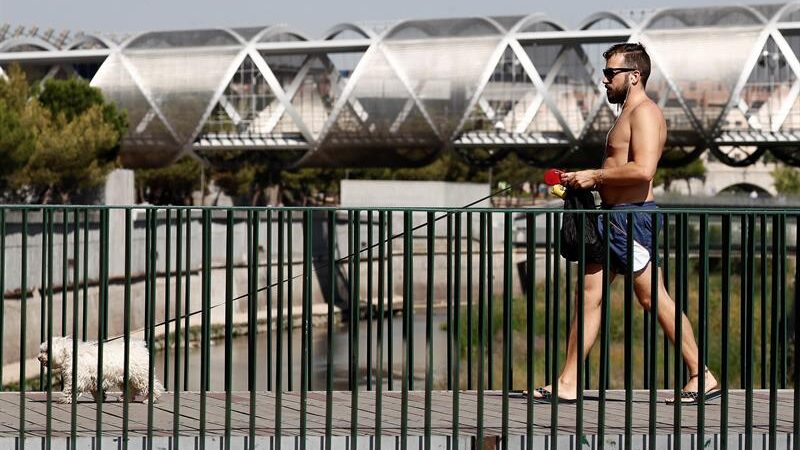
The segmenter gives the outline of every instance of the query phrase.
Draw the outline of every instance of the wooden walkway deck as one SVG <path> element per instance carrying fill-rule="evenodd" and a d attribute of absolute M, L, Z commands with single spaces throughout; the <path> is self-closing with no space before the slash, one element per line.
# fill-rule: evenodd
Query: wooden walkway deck
<path fill-rule="evenodd" d="M 45 436 L 46 410 L 46 394 L 37 392 L 26 394 L 25 436 Z M 451 435 L 452 405 L 452 391 L 434 391 L 432 398 L 432 435 L 443 436 Z M 19 394 L 6 392 L 0 394 L 0 438 L 19 437 Z M 199 435 L 200 395 L 196 392 L 181 392 L 179 415 L 181 435 L 194 436 Z M 256 435 L 270 436 L 275 434 L 275 394 L 259 391 L 256 402 Z M 383 394 L 382 436 L 400 435 L 401 391 L 391 391 Z M 325 392 L 316 391 L 308 394 L 307 432 L 309 436 L 325 435 Z M 608 391 L 606 406 L 606 432 L 610 435 L 624 433 L 624 391 Z M 300 392 L 283 393 L 282 436 L 295 436 L 300 434 Z M 153 435 L 170 436 L 173 430 L 173 396 L 167 392 L 153 407 Z M 350 392 L 337 390 L 334 394 L 333 417 L 333 435 L 347 437 L 350 433 Z M 461 391 L 460 396 L 460 434 L 467 436 L 476 435 L 477 391 Z M 224 431 L 225 392 L 208 393 L 208 403 L 206 429 L 208 435 L 222 435 Z M 249 392 L 235 392 L 232 398 L 232 435 L 242 436 L 249 433 Z M 363 391 L 358 396 L 358 431 L 360 435 L 373 435 L 375 422 L 375 393 Z M 485 398 L 485 434 L 489 436 L 501 434 L 502 398 L 499 392 L 487 392 Z M 728 424 L 730 434 L 745 433 L 745 391 L 731 390 Z M 409 392 L 408 435 L 422 435 L 424 431 L 424 391 Z M 777 433 L 791 433 L 793 424 L 793 390 L 783 390 L 778 392 L 777 415 Z M 648 391 L 635 391 L 633 402 L 633 434 L 647 434 L 649 425 Z M 77 435 L 86 437 L 95 436 L 96 404 L 87 397 L 78 403 Z M 754 393 L 753 425 L 755 434 L 767 433 L 769 429 L 769 392 L 759 390 Z M 509 423 L 511 436 L 526 435 L 527 399 L 509 398 Z M 122 433 L 122 402 L 108 401 L 103 406 L 103 435 L 118 436 Z M 53 402 L 52 407 L 52 437 L 65 437 L 70 435 L 71 406 Z M 129 429 L 131 437 L 147 434 L 148 404 L 130 403 Z M 599 402 L 596 391 L 587 391 L 584 407 L 584 434 L 596 434 Z M 660 401 L 656 418 L 658 435 L 673 434 L 673 406 Z M 575 433 L 575 405 L 559 405 L 558 434 L 568 435 Z M 550 434 L 550 404 L 536 404 L 534 410 L 534 435 Z M 719 433 L 721 399 L 715 399 L 706 406 L 706 434 Z M 682 411 L 683 434 L 696 432 L 697 406 L 683 406 Z M 662 400 L 672 395 L 672 391 L 659 391 Z"/>

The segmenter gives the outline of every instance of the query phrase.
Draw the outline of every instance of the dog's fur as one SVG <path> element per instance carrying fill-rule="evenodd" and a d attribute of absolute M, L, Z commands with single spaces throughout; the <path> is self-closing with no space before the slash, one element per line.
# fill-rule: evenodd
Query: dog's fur
<path fill-rule="evenodd" d="M 53 337 L 52 342 L 52 350 L 48 357 L 48 345 L 46 341 L 41 344 L 38 358 L 44 368 L 50 365 L 53 371 L 61 370 L 63 385 L 63 393 L 59 401 L 63 403 L 71 403 L 73 376 L 77 382 L 77 398 L 84 393 L 91 393 L 96 401 L 101 394 L 105 401 L 105 392 L 114 389 L 124 392 L 124 342 L 118 341 L 103 344 L 102 383 L 98 383 L 98 342 L 78 342 L 77 373 L 73 373 L 73 340 L 69 337 Z M 148 371 L 149 353 L 143 341 L 131 341 L 129 349 L 129 400 L 133 400 L 136 395 L 140 395 L 143 403 L 148 401 L 149 390 L 148 385 L 149 375 Z M 152 391 L 154 404 L 163 393 L 163 386 L 155 377 Z M 124 393 L 120 393 L 119 400 L 123 399 Z"/>

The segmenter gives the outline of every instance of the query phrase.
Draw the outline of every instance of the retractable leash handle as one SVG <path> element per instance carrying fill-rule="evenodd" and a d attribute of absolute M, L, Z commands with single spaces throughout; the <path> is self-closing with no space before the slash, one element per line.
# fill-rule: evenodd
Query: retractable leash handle
<path fill-rule="evenodd" d="M 561 183 L 561 176 L 563 173 L 563 171 L 558 169 L 549 169 L 545 171 L 544 178 L 545 184 L 551 186 L 550 193 L 562 199 L 566 196 L 566 189 Z"/>
<path fill-rule="evenodd" d="M 561 177 L 564 172 L 559 169 L 551 169 L 546 170 L 544 174 L 544 183 L 550 186 L 561 185 Z"/>

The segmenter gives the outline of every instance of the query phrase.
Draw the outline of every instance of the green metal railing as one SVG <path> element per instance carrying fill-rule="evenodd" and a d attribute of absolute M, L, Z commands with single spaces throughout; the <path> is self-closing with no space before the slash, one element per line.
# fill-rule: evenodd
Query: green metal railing
<path fill-rule="evenodd" d="M 636 284 L 628 273 L 613 285 L 610 270 L 603 270 L 598 343 L 576 367 L 577 404 L 560 405 L 558 384 L 553 385 L 553 405 L 538 405 L 519 394 L 559 380 L 571 331 L 576 335 L 577 355 L 585 354 L 585 276 L 592 267 L 584 258 L 573 264 L 560 257 L 562 209 L 397 209 L 0 206 L 0 324 L 19 333 L 0 334 L 0 381 L 16 400 L 19 419 L 10 433 L 19 449 L 38 439 L 49 450 L 57 437 L 61 381 L 51 366 L 36 368 L 32 359 L 40 342 L 48 342 L 48 361 L 53 361 L 53 337 L 70 335 L 73 356 L 85 345 L 97 346 L 96 378 L 103 380 L 108 346 L 122 340 L 124 368 L 121 406 L 98 395 L 90 409 L 78 400 L 78 377 L 71 377 L 68 444 L 74 450 L 85 436 L 99 450 L 115 437 L 123 450 L 140 437 L 148 450 L 165 434 L 169 448 L 184 447 L 185 436 L 197 434 L 193 447 L 255 448 L 260 439 L 277 449 L 289 438 L 300 448 L 341 448 L 359 445 L 433 448 L 441 444 L 483 448 L 491 441 L 503 448 L 763 448 L 800 448 L 800 408 L 793 407 L 788 418 L 780 402 L 800 403 L 795 335 L 800 312 L 797 306 L 799 210 L 707 209 L 645 211 L 654 225 L 650 247 L 656 249 L 663 282 L 679 313 L 689 318 L 673 322 L 677 339 L 683 341 L 690 323 L 697 343 L 700 368 L 708 366 L 720 382 L 721 398 L 694 406 L 663 404 L 665 396 L 678 396 L 689 377 L 682 355 L 667 339 L 657 319 L 667 301 L 657 290 L 643 293 L 648 310 L 635 304 Z M 149 390 L 146 407 L 131 404 L 131 347 L 144 340 L 149 350 L 147 385 L 163 382 L 172 422 L 168 430 L 157 419 L 165 414 Z M 580 226 L 610 217 L 607 210 L 573 211 Z M 633 213 L 627 213 L 627 249 L 633 248 Z M 611 267 L 610 235 L 606 226 L 604 267 Z M 16 380 L 2 365 L 20 361 Z M 344 391 L 349 415 L 334 408 L 345 400 L 335 391 Z M 120 415 L 118 424 L 108 425 L 109 408 Z M 650 270 L 650 284 L 659 285 L 659 271 Z M 394 395 L 399 399 L 399 411 L 387 407 Z M 79 357 L 69 360 L 74 374 L 79 370 Z M 309 410 L 312 401 L 324 401 L 323 409 Z M 396 415 L 398 421 L 387 428 L 385 418 Z M 415 424 L 420 397 L 422 425 Z M 30 409 L 43 401 L 44 414 Z M 624 258 L 631 267 L 634 255 L 629 250 Z M 88 420 L 93 419 L 91 436 L 85 435 Z M 183 395 L 197 392 L 197 404 Z M 211 425 L 221 416 L 222 430 Z M 708 388 L 700 375 L 700 392 Z"/>

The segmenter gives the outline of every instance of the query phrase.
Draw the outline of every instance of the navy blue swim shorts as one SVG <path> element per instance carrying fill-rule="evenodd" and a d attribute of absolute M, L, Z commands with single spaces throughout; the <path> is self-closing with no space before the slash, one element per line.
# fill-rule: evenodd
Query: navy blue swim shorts
<path fill-rule="evenodd" d="M 652 201 L 637 203 L 627 203 L 612 205 L 601 205 L 602 209 L 610 211 L 609 216 L 610 227 L 609 232 L 610 254 L 612 269 L 617 273 L 628 273 L 627 254 L 628 250 L 627 223 L 629 213 L 633 211 L 633 266 L 632 271 L 636 273 L 646 268 L 653 256 L 652 241 L 652 212 L 658 209 L 657 205 Z M 598 231 L 602 237 L 605 229 L 605 217 L 601 214 L 598 219 Z M 658 215 L 659 230 L 664 220 Z"/>

